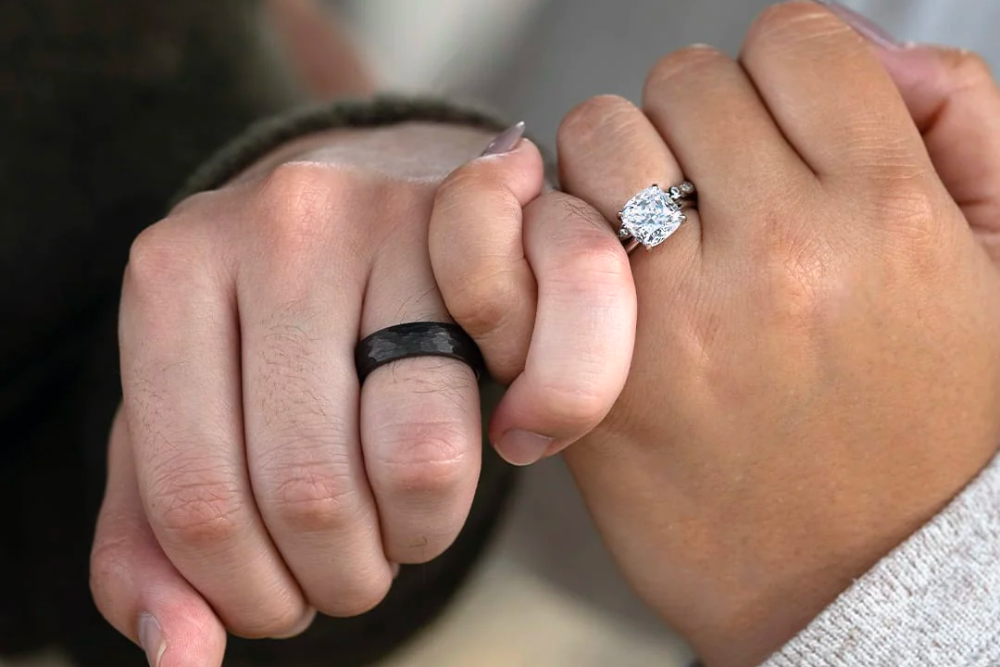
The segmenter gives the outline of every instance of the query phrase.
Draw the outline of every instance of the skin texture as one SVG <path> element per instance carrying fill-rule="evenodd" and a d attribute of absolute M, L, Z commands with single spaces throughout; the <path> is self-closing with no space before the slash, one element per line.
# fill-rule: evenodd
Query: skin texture
<path fill-rule="evenodd" d="M 620 393 L 628 373 L 635 331 L 636 303 L 628 259 L 616 237 L 603 218 L 573 198 L 555 192 L 538 198 L 542 186 L 540 164 L 527 171 L 522 166 L 531 146 L 524 143 L 509 154 L 479 159 L 455 171 L 439 191 L 429 231 L 430 252 L 435 275 L 450 313 L 479 344 L 494 378 L 510 386 L 491 418 L 489 437 L 499 453 L 512 463 L 526 466 L 564 449 L 600 423 Z"/>
<path fill-rule="evenodd" d="M 559 132 L 559 157 L 564 194 L 544 194 L 522 214 L 534 224 L 601 218 L 610 229 L 624 202 L 651 183 L 670 184 L 689 178 L 700 186 L 700 209 L 664 246 L 632 257 L 639 314 L 632 372 L 608 418 L 564 454 L 601 532 L 638 593 L 692 643 L 709 666 L 756 665 L 798 632 L 855 579 L 942 509 L 995 456 L 1000 435 L 1000 274 L 996 266 L 1000 205 L 1000 94 L 985 65 L 970 53 L 924 47 L 877 49 L 817 3 L 790 2 L 771 7 L 752 27 L 738 62 L 709 47 L 692 47 L 666 57 L 650 71 L 640 110 L 621 98 L 595 97 L 568 115 Z M 478 250 L 474 238 L 457 247 L 436 246 L 432 223 L 432 261 L 447 304 L 470 283 L 481 300 L 502 289 L 514 269 L 461 261 Z M 529 345 L 490 348 L 493 330 L 531 331 L 531 317 L 490 322 L 479 333 L 490 361 L 516 370 Z M 475 311 L 456 308 L 456 319 L 476 331 Z M 629 323 L 603 320 L 594 337 Z"/>
<path fill-rule="evenodd" d="M 306 629 L 317 611 L 338 616 L 352 616 L 372 608 L 386 595 L 399 563 L 427 563 L 450 545 L 465 521 L 478 479 L 481 447 L 478 391 L 471 370 L 456 362 L 427 358 L 399 363 L 374 373 L 361 392 L 353 364 L 353 346 L 363 335 L 406 320 L 449 320 L 433 281 L 427 255 L 427 226 L 436 189 L 451 170 L 479 154 L 493 136 L 466 128 L 408 125 L 379 130 L 328 132 L 288 143 L 220 190 L 189 199 L 135 240 L 124 282 L 120 326 L 124 403 L 110 435 L 109 482 L 91 553 L 91 585 L 98 608 L 119 631 L 144 647 L 153 665 L 195 667 L 221 664 L 227 630 L 246 637 L 292 636 Z M 288 59 L 315 95 L 368 93 L 371 82 L 340 33 L 309 0 L 272 0 L 265 5 L 277 39 L 289 47 Z"/>
<path fill-rule="evenodd" d="M 965 56 L 931 55 L 938 77 L 919 76 L 869 46 L 813 4 L 792 3 L 769 12 L 750 34 L 741 69 L 714 50 L 694 49 L 668 58 L 652 72 L 643 113 L 617 99 L 595 99 L 569 116 L 560 137 L 564 180 L 571 194 L 543 194 L 540 155 L 527 141 L 508 154 L 474 159 L 490 138 L 468 129 L 419 126 L 319 135 L 286 146 L 220 191 L 192 198 L 136 240 L 126 280 L 121 325 L 125 404 L 112 434 L 110 484 L 93 551 L 94 592 L 103 614 L 162 665 L 219 665 L 227 629 L 246 636 L 287 636 L 305 629 L 315 612 L 352 615 L 376 605 L 391 584 L 394 563 L 425 562 L 446 548 L 465 519 L 478 471 L 478 402 L 470 371 L 454 361 L 412 360 L 378 371 L 359 392 L 350 354 L 358 337 L 403 320 L 456 318 L 479 340 L 496 375 L 513 383 L 489 430 L 500 451 L 522 464 L 555 452 L 600 426 L 569 452 L 572 468 L 603 532 L 637 589 L 714 664 L 751 664 L 796 632 L 856 576 L 943 506 L 992 455 L 1000 430 L 993 417 L 999 396 L 997 276 L 982 248 L 993 249 L 995 196 L 980 178 L 977 190 L 953 173 L 996 135 L 969 121 L 972 102 L 996 104 L 996 93 Z M 637 290 L 609 223 L 626 198 L 651 182 L 676 182 L 684 172 L 702 187 L 702 214 L 655 254 L 634 258 Z M 543 435 L 534 451 L 506 447 L 511 430 Z M 854 90 L 873 104 L 849 105 L 837 91 Z M 691 92 L 681 99 L 660 94 L 678 84 Z M 638 364 L 625 385 L 634 339 Z M 473 245 L 484 235 L 497 241 L 488 248 Z"/>
<path fill-rule="evenodd" d="M 452 168 L 479 153 L 492 137 L 472 129 L 406 124 L 381 130 L 332 132 L 298 142 L 291 155 L 220 190 L 191 198 L 135 240 L 125 278 L 119 324 L 124 404 L 112 434 L 108 489 L 95 540 L 92 569 L 95 598 L 104 615 L 128 637 L 139 638 L 138 619 L 153 616 L 167 644 L 163 665 L 212 665 L 222 658 L 223 628 L 246 637 L 289 636 L 306 629 L 315 611 L 338 616 L 357 615 L 375 606 L 390 589 L 395 563 L 426 563 L 452 543 L 467 516 L 478 478 L 481 452 L 478 391 L 472 371 L 456 361 L 426 358 L 406 361 L 375 371 L 360 391 L 352 353 L 358 339 L 397 322 L 449 319 L 434 284 L 427 254 L 427 223 L 437 186 Z"/>
<path fill-rule="evenodd" d="M 707 47 L 686 50 L 663 59 L 649 75 L 641 112 L 624 110 L 616 100 L 598 100 L 574 112 L 563 127 L 560 147 L 566 187 L 607 214 L 630 192 L 661 177 L 672 183 L 683 173 L 701 186 L 701 216 L 660 251 L 634 258 L 640 317 L 636 346 L 637 369 L 610 418 L 568 458 L 592 512 L 637 590 L 694 644 L 709 665 L 755 665 L 803 627 L 857 577 L 935 514 L 994 456 L 1000 435 L 1000 278 L 962 210 L 934 169 L 927 148 L 947 170 L 946 150 L 929 127 L 922 142 L 907 107 L 869 46 L 831 15 L 812 4 L 790 3 L 771 8 L 751 30 L 738 63 Z M 671 151 L 647 151 L 652 161 L 606 175 L 591 165 L 618 164 L 660 136 Z"/>
<path fill-rule="evenodd" d="M 353 358 L 355 342 L 381 328 L 408 321 L 450 321 L 436 286 L 428 255 L 428 230 L 434 202 L 452 203 L 468 227 L 491 213 L 450 173 L 467 162 L 485 173 L 502 165 L 511 189 L 505 213 L 536 199 L 543 186 L 543 162 L 536 147 L 524 140 L 503 160 L 479 156 L 494 137 L 468 128 L 411 124 L 382 129 L 328 132 L 292 141 L 261 160 L 222 189 L 189 198 L 134 242 L 124 280 L 119 331 L 124 401 L 111 433 L 108 485 L 91 556 L 91 588 L 100 611 L 120 632 L 141 644 L 156 667 L 210 667 L 222 663 L 226 631 L 249 638 L 294 636 L 307 628 L 317 612 L 348 617 L 370 610 L 384 598 L 401 563 L 426 564 L 450 546 L 465 522 L 480 474 L 481 434 L 478 390 L 471 369 L 455 361 L 426 357 L 379 368 L 359 389 Z M 366 87 L 364 73 L 315 77 L 318 65 L 339 47 L 334 30 L 324 32 L 310 3 L 276 0 L 267 4 L 281 38 L 298 47 L 289 54 L 316 93 L 325 94 L 323 80 L 346 94 Z M 538 242 L 535 260 L 549 260 L 553 277 L 561 266 L 617 275 L 618 282 L 588 287 L 607 303 L 608 319 L 624 322 L 623 341 L 634 338 L 635 300 L 612 298 L 632 284 L 626 261 L 606 226 L 597 218 L 584 223 L 606 251 L 576 258 Z M 592 427 L 606 414 L 624 383 L 631 348 L 626 346 L 592 383 L 599 392 L 568 413 Z M 543 301 L 574 303 L 579 286 L 546 277 Z M 525 405 L 552 404 L 550 388 L 538 382 L 519 391 Z M 528 367 L 543 378 L 559 376 L 544 360 Z M 564 418 L 555 410 L 548 423 Z"/>

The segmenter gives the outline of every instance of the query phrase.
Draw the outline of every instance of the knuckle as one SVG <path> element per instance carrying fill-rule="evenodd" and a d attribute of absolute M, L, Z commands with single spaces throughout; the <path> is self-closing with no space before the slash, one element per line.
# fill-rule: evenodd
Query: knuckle
<path fill-rule="evenodd" d="M 642 113 L 629 101 L 619 96 L 603 95 L 589 99 L 572 110 L 561 123 L 558 132 L 558 145 L 561 151 L 586 143 L 607 130 L 619 128 L 633 122 Z"/>
<path fill-rule="evenodd" d="M 707 69 L 712 69 L 724 64 L 728 65 L 733 61 L 728 55 L 716 48 L 706 45 L 693 45 L 673 52 L 661 58 L 651 69 L 647 76 L 644 86 L 644 99 L 654 98 L 658 92 L 669 87 L 668 84 L 679 76 L 688 76 L 697 75 Z"/>
<path fill-rule="evenodd" d="M 175 204 L 171 210 L 169 215 L 171 218 L 184 217 L 197 211 L 210 211 L 216 208 L 218 203 L 223 200 L 218 190 L 212 190 L 203 192 L 196 193 Z"/>
<path fill-rule="evenodd" d="M 495 249 L 485 250 L 479 242 L 471 240 L 466 222 L 487 209 L 494 218 L 520 221 L 522 213 L 518 200 L 502 182 L 482 181 L 476 173 L 452 176 L 438 191 L 433 220 L 450 219 L 445 228 L 431 231 L 431 256 L 441 293 L 453 318 L 474 337 L 484 336 L 505 325 L 517 310 L 528 272 L 521 250 L 521 234 L 517 233 L 498 241 L 499 252 Z"/>
<path fill-rule="evenodd" d="M 546 236 L 554 238 L 553 246 L 566 250 L 554 256 L 559 263 L 555 275 L 574 276 L 566 285 L 589 292 L 596 286 L 603 290 L 619 290 L 624 285 L 631 282 L 632 272 L 628 257 L 609 224 L 600 213 L 582 201 L 565 195 L 548 199 L 546 210 L 541 212 L 541 222 L 553 227 L 553 231 L 545 230 Z M 531 215 L 535 218 L 536 209 Z"/>
<path fill-rule="evenodd" d="M 573 383 L 551 381 L 540 386 L 535 402 L 539 412 L 543 414 L 561 429 L 577 431 L 587 430 L 599 423 L 611 407 L 612 401 L 607 398 L 599 380 L 600 374 L 600 360 L 581 360 L 580 366 L 595 365 L 593 372 L 587 372 L 585 368 L 578 368 L 579 373 L 573 378 Z M 594 377 L 593 382 L 587 382 L 586 377 Z"/>
<path fill-rule="evenodd" d="M 230 544 L 239 533 L 239 522 L 236 516 L 239 512 L 226 497 L 227 490 L 217 487 L 206 486 L 195 490 L 189 490 L 173 499 L 167 507 L 154 517 L 154 521 L 177 543 L 200 549 Z"/>
<path fill-rule="evenodd" d="M 272 470 L 268 484 L 270 500 L 267 513 L 282 525 L 294 531 L 306 533 L 342 530 L 358 520 L 361 515 L 361 503 L 357 489 L 348 472 L 333 470 L 327 463 L 311 466 L 288 466 L 276 473 Z"/>
<path fill-rule="evenodd" d="M 107 610 L 103 608 L 112 591 L 119 590 L 120 582 L 129 581 L 135 549 L 131 539 L 122 535 L 111 538 L 102 538 L 95 540 L 90 558 L 89 586 L 96 603 L 102 612 Z"/>
<path fill-rule="evenodd" d="M 436 215 L 442 215 L 462 221 L 469 216 L 481 215 L 482 210 L 489 211 L 491 217 L 507 220 L 517 220 L 521 214 L 521 205 L 516 195 L 512 190 L 502 169 L 495 163 L 473 162 L 460 168 L 447 177 L 443 183 L 435 190 L 433 207 Z"/>
<path fill-rule="evenodd" d="M 171 471 L 162 475 L 151 485 L 150 521 L 168 541 L 187 547 L 211 552 L 228 547 L 242 532 L 242 521 L 246 508 L 240 484 L 231 475 L 221 471 L 208 469 L 204 464 L 175 461 Z"/>
<path fill-rule="evenodd" d="M 330 212 L 336 210 L 338 200 L 342 203 L 348 196 L 348 189 L 352 184 L 351 175 L 343 170 L 311 163 L 299 162 L 287 162 L 276 167 L 262 183 L 260 193 L 263 221 L 266 226 L 264 236 L 265 246 L 269 251 L 282 257 L 289 255 L 298 256 L 302 253 L 314 250 L 324 241 L 335 218 Z"/>
<path fill-rule="evenodd" d="M 631 283 L 631 273 L 627 255 L 620 244 L 608 234 L 579 234 L 576 238 L 577 243 L 576 252 L 564 258 L 566 271 L 583 271 L 579 273 L 566 273 L 578 277 L 573 280 L 567 281 L 567 285 L 577 285 L 581 291 L 591 292 L 595 290 L 604 293 L 618 294 L 622 285 Z"/>
<path fill-rule="evenodd" d="M 449 497 L 468 484 L 474 476 L 474 461 L 470 453 L 473 448 L 461 425 L 451 422 L 427 422 L 416 424 L 409 424 L 404 428 L 397 426 L 386 429 L 377 435 L 379 456 L 377 463 L 379 481 L 391 496 L 413 499 L 437 499 Z"/>
<path fill-rule="evenodd" d="M 493 190 L 498 183 L 490 177 L 491 171 L 483 168 L 487 165 L 469 164 L 457 170 L 447 177 L 437 189 L 434 196 L 434 202 L 435 208 L 448 212 L 472 202 L 479 208 L 479 198 Z"/>
<path fill-rule="evenodd" d="M 133 242 L 130 248 L 125 278 L 130 287 L 141 294 L 151 291 L 157 291 L 165 286 L 174 286 L 179 282 L 188 281 L 197 271 L 196 261 L 197 254 L 192 251 L 190 238 L 176 232 L 167 221 L 161 221 L 142 231 Z"/>
<path fill-rule="evenodd" d="M 481 338 L 504 327 L 519 310 L 519 306 L 524 300 L 522 292 L 518 287 L 513 268 L 493 262 L 483 262 L 475 271 L 459 284 L 453 286 L 446 297 L 447 306 L 451 315 L 459 325 L 475 338 Z"/>

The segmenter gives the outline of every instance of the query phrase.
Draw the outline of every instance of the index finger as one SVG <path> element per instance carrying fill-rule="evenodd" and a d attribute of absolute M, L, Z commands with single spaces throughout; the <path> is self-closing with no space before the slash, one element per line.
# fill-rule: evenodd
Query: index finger
<path fill-rule="evenodd" d="M 120 323 L 120 339 L 124 413 L 132 441 L 138 484 L 149 522 L 165 554 L 184 577 L 207 599 L 231 631 L 249 637 L 284 636 L 298 626 L 309 611 L 304 596 L 270 539 L 255 505 L 244 453 L 239 361 L 235 351 L 239 330 L 228 277 L 210 257 L 217 248 L 191 232 L 201 217 L 154 226 L 142 234 L 133 246 L 124 281 Z"/>

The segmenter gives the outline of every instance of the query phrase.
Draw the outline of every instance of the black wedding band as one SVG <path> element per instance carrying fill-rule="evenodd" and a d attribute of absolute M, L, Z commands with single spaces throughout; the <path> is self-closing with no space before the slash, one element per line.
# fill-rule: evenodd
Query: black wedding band
<path fill-rule="evenodd" d="M 370 374 L 380 367 L 404 359 L 429 356 L 451 358 L 467 364 L 474 372 L 478 380 L 485 371 L 485 361 L 476 343 L 462 328 L 454 324 L 430 322 L 415 322 L 394 326 L 375 332 L 360 342 L 355 350 L 355 359 L 359 378 L 362 385 Z"/>

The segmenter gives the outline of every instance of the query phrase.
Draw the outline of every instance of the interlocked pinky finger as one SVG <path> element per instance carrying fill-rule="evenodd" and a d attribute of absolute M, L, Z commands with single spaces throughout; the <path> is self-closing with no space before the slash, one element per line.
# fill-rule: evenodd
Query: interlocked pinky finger
<path fill-rule="evenodd" d="M 513 464 L 526 465 L 559 451 L 594 429 L 611 409 L 624 386 L 630 367 L 636 327 L 636 297 L 629 259 L 615 231 L 598 210 L 583 201 L 562 193 L 551 193 L 536 200 L 525 209 L 525 250 L 538 285 L 538 307 L 524 371 L 514 382 L 495 412 L 490 429 L 491 440 L 501 455 Z"/>
<path fill-rule="evenodd" d="M 532 327 L 535 309 L 535 281 L 525 255 L 522 236 L 522 208 L 541 193 L 544 182 L 543 160 L 538 150 L 531 142 L 523 141 L 509 154 L 481 157 L 456 170 L 439 189 L 431 221 L 429 243 L 431 260 L 436 280 L 450 314 L 480 346 L 492 378 L 507 384 L 522 371 Z"/>

